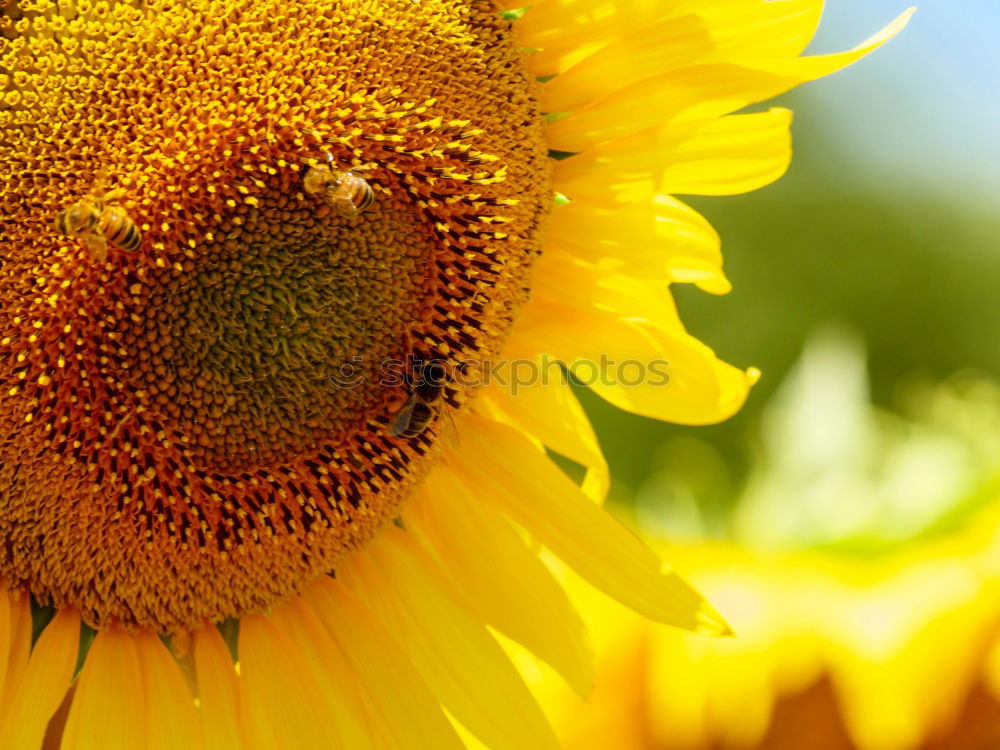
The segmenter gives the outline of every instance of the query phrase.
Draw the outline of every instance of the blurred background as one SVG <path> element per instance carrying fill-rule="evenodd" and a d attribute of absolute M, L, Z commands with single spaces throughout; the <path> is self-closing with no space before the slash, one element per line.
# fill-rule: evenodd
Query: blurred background
<path fill-rule="evenodd" d="M 740 634 L 735 643 L 713 644 L 638 624 L 608 603 L 594 625 L 603 666 L 596 701 L 585 708 L 553 688 L 552 702 L 570 748 L 849 748 L 895 750 L 914 748 L 1000 748 L 1000 651 L 995 646 L 1000 614 L 994 512 L 1000 505 L 1000 64 L 1000 4 L 995 0 L 927 0 L 900 37 L 845 72 L 801 88 L 776 102 L 795 110 L 796 153 L 789 173 L 775 185 L 745 196 L 689 200 L 720 231 L 732 293 L 717 298 L 683 286 L 674 290 L 688 329 L 737 366 L 757 366 L 765 373 L 742 412 L 722 425 L 700 428 L 672 426 L 618 412 L 585 390 L 579 394 L 592 416 L 615 480 L 608 504 L 622 520 L 659 545 L 663 555 L 701 586 Z M 906 7 L 894 0 L 830 0 L 811 54 L 852 48 Z"/>
<path fill-rule="evenodd" d="M 721 426 L 695 430 L 648 421 L 637 429 L 636 418 L 620 414 L 593 398 L 587 400 L 604 436 L 603 446 L 619 484 L 617 497 L 625 503 L 656 468 L 658 446 L 675 437 L 696 437 L 719 449 L 736 482 L 749 470 L 751 436 L 767 403 L 798 358 L 810 333 L 834 324 L 856 333 L 865 347 L 874 404 L 892 409 L 899 387 L 913 377 L 939 379 L 965 369 L 1000 374 L 1000 97 L 1000 5 L 994 0 L 928 0 L 899 37 L 857 65 L 775 100 L 795 111 L 795 156 L 788 174 L 774 185 L 740 197 L 684 198 L 710 220 L 722 236 L 727 273 L 735 289 L 718 298 L 684 285 L 674 289 L 687 328 L 737 366 L 756 365 L 765 373 L 742 412 Z M 850 48 L 892 19 L 905 5 L 895 0 L 827 0 L 823 23 L 808 52 L 817 54 Z"/>

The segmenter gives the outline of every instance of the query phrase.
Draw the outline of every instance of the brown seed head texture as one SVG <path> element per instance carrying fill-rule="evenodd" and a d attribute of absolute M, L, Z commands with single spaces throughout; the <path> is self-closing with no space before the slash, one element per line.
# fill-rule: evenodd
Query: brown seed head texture
<path fill-rule="evenodd" d="M 458 363 L 497 354 L 525 297 L 552 193 L 534 82 L 525 73 L 512 31 L 491 3 L 474 0 L 208 0 L 133 2 L 5 0 L 0 30 L 0 577 L 47 603 L 76 605 L 88 623 L 152 627 L 164 633 L 261 610 L 327 571 L 391 519 L 435 455 L 437 428 L 406 440 L 388 437 L 386 424 L 407 393 L 383 383 L 383 361 L 413 356 Z M 110 245 L 102 261 L 83 239 L 54 231 L 54 217 L 85 196 L 104 173 L 143 238 L 135 253 Z M 377 201 L 351 221 L 302 187 L 305 171 L 330 159 L 339 169 L 355 171 L 373 187 Z M 443 408 L 460 409 L 469 389 L 449 387 Z M 342 386 L 350 364 L 357 387 Z"/>

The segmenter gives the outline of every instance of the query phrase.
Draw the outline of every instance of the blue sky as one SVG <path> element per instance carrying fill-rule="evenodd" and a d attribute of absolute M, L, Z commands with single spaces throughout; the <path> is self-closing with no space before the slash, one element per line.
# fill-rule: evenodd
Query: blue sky
<path fill-rule="evenodd" d="M 907 28 L 900 36 L 853 68 L 807 87 L 808 105 L 799 109 L 811 117 L 826 117 L 837 136 L 876 175 L 888 175 L 904 183 L 918 182 L 966 201 L 996 206 L 1000 195 L 1000 0 L 924 0 Z M 854 46 L 908 7 L 910 0 L 827 0 L 823 24 L 809 52 L 830 52 Z"/>

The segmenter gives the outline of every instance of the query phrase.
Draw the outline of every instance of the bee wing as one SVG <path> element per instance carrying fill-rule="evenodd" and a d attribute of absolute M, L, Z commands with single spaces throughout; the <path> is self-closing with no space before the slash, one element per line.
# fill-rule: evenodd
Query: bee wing
<path fill-rule="evenodd" d="M 358 211 L 353 202 L 353 189 L 349 180 L 344 177 L 341 177 L 336 187 L 331 190 L 330 194 L 330 202 L 343 217 L 352 220 L 358 218 Z"/>
<path fill-rule="evenodd" d="M 413 394 L 393 417 L 390 422 L 387 429 L 390 436 L 395 437 L 399 437 L 409 428 L 417 401 L 417 396 Z"/>
<path fill-rule="evenodd" d="M 439 414 L 443 413 L 446 418 L 439 420 L 438 431 L 438 437 L 444 440 L 444 444 L 451 448 L 455 448 L 460 445 L 460 439 L 458 425 L 450 407 L 445 405 L 437 410 Z"/>
<path fill-rule="evenodd" d="M 359 214 L 357 209 L 350 200 L 345 198 L 346 199 L 339 199 L 334 201 L 334 205 L 339 214 L 344 218 L 352 220 L 357 219 Z"/>

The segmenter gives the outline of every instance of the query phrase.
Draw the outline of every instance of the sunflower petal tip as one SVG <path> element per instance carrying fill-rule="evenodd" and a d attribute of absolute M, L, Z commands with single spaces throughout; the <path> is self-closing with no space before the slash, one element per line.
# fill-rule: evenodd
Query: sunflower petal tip
<path fill-rule="evenodd" d="M 745 372 L 745 376 L 748 387 L 752 387 L 758 382 L 762 375 L 761 370 L 756 367 L 748 367 Z"/>
<path fill-rule="evenodd" d="M 879 32 L 869 40 L 859 47 L 862 48 L 874 49 L 897 36 L 908 24 L 914 14 L 917 10 L 917 6 L 910 6 Z"/>
<path fill-rule="evenodd" d="M 707 602 L 703 602 L 699 610 L 696 615 L 696 625 L 694 631 L 696 634 L 722 638 L 734 637 L 735 633 L 726 620 Z"/>
<path fill-rule="evenodd" d="M 593 693 L 596 686 L 597 677 L 596 676 L 596 668 L 591 668 L 591 672 L 585 680 L 575 681 L 569 686 L 580 699 L 585 701 L 589 700 Z"/>
<path fill-rule="evenodd" d="M 732 283 L 721 273 L 718 275 L 695 282 L 699 289 L 713 295 L 725 295 L 732 291 Z"/>
<path fill-rule="evenodd" d="M 912 17 L 918 10 L 918 6 L 910 6 L 898 16 L 887 26 L 885 31 L 887 39 L 895 36 L 907 26 Z"/>

